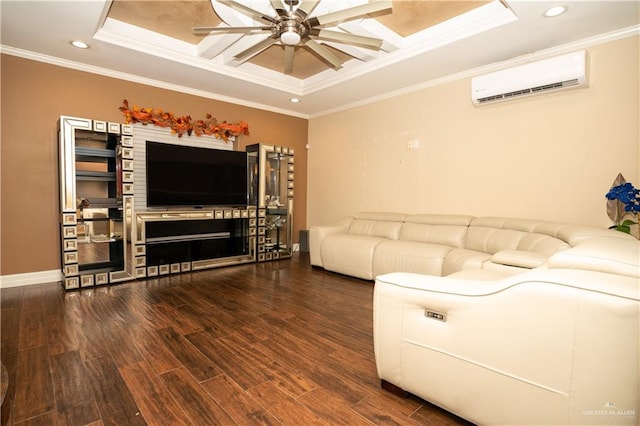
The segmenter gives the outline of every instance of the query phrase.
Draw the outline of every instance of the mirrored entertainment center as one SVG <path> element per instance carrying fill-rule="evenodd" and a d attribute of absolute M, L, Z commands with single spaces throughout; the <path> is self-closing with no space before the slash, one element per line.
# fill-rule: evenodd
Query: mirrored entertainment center
<path fill-rule="evenodd" d="M 249 145 L 245 151 L 234 151 L 231 144 L 217 140 L 207 141 L 199 137 L 181 138 L 151 126 L 127 125 L 61 115 L 59 122 L 61 236 L 61 261 L 65 288 L 69 290 L 130 280 L 225 266 L 287 258 L 292 256 L 293 186 L 293 149 L 261 144 Z"/>

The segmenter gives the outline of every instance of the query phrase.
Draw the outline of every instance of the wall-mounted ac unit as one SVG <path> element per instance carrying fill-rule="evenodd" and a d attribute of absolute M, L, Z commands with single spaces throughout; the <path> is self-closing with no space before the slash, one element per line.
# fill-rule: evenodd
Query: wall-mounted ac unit
<path fill-rule="evenodd" d="M 472 102 L 476 105 L 482 105 L 527 96 L 545 93 L 558 90 L 584 87 L 588 87 L 587 74 L 586 51 L 580 51 L 525 64 L 483 75 L 472 78 L 471 89 Z"/>

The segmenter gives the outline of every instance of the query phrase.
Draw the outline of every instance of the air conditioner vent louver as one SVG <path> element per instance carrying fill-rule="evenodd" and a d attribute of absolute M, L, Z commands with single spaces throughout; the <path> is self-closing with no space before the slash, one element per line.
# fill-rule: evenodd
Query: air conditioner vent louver
<path fill-rule="evenodd" d="M 553 83 L 526 89 L 518 90 L 506 93 L 477 99 L 478 103 L 482 104 L 483 103 L 501 100 L 507 100 L 507 99 L 525 95 L 535 94 L 551 90 L 570 87 L 579 85 L 579 81 L 576 77 L 576 79 L 569 80 L 561 82 Z"/>
<path fill-rule="evenodd" d="M 494 102 L 510 100 L 515 98 L 545 93 L 551 91 L 587 86 L 586 71 L 586 51 L 582 51 L 522 65 L 472 78 L 472 102 L 477 105 L 482 105 Z"/>

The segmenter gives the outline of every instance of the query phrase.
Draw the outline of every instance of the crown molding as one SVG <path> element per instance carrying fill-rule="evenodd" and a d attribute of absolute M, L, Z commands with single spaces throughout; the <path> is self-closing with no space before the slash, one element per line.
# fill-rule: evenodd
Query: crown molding
<path fill-rule="evenodd" d="M 447 83 L 495 71 L 520 64 L 550 57 L 629 37 L 640 35 L 640 24 L 607 33 L 520 56 L 504 61 L 460 72 L 387 93 L 311 114 L 305 114 L 289 110 L 221 95 L 211 92 L 199 90 L 135 75 L 84 64 L 9 46 L 0 45 L 0 53 L 72 69 L 150 86 L 201 97 L 305 119 L 311 119 L 347 110 Z"/>
<path fill-rule="evenodd" d="M 39 53 L 16 48 L 4 45 L 0 45 L 0 53 L 49 64 L 81 71 L 145 85 L 182 93 L 253 108 L 305 119 L 310 117 L 306 114 L 302 114 L 298 112 L 284 109 L 277 108 L 259 103 L 251 102 L 206 91 L 199 90 L 179 85 L 169 83 L 132 74 L 121 72 L 68 60 Z"/>

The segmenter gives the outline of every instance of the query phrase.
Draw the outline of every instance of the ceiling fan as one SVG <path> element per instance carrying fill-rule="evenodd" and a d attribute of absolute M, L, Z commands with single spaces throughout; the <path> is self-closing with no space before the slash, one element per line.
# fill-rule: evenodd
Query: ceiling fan
<path fill-rule="evenodd" d="M 252 18 L 263 25 L 259 26 L 219 27 L 191 27 L 195 33 L 205 33 L 220 32 L 249 34 L 266 31 L 271 32 L 269 37 L 234 55 L 234 59 L 242 63 L 262 51 L 275 44 L 279 43 L 284 46 L 285 60 L 285 74 L 290 74 L 293 70 L 294 55 L 295 47 L 302 45 L 307 47 L 328 62 L 335 69 L 342 67 L 342 61 L 315 39 L 338 42 L 373 49 L 379 49 L 382 44 L 382 40 L 376 38 L 327 29 L 323 27 L 333 26 L 372 13 L 392 10 L 392 0 L 378 0 L 341 10 L 314 17 L 309 16 L 321 0 L 269 0 L 277 16 L 269 16 L 234 0 L 216 0 L 220 3 L 228 6 Z"/>

